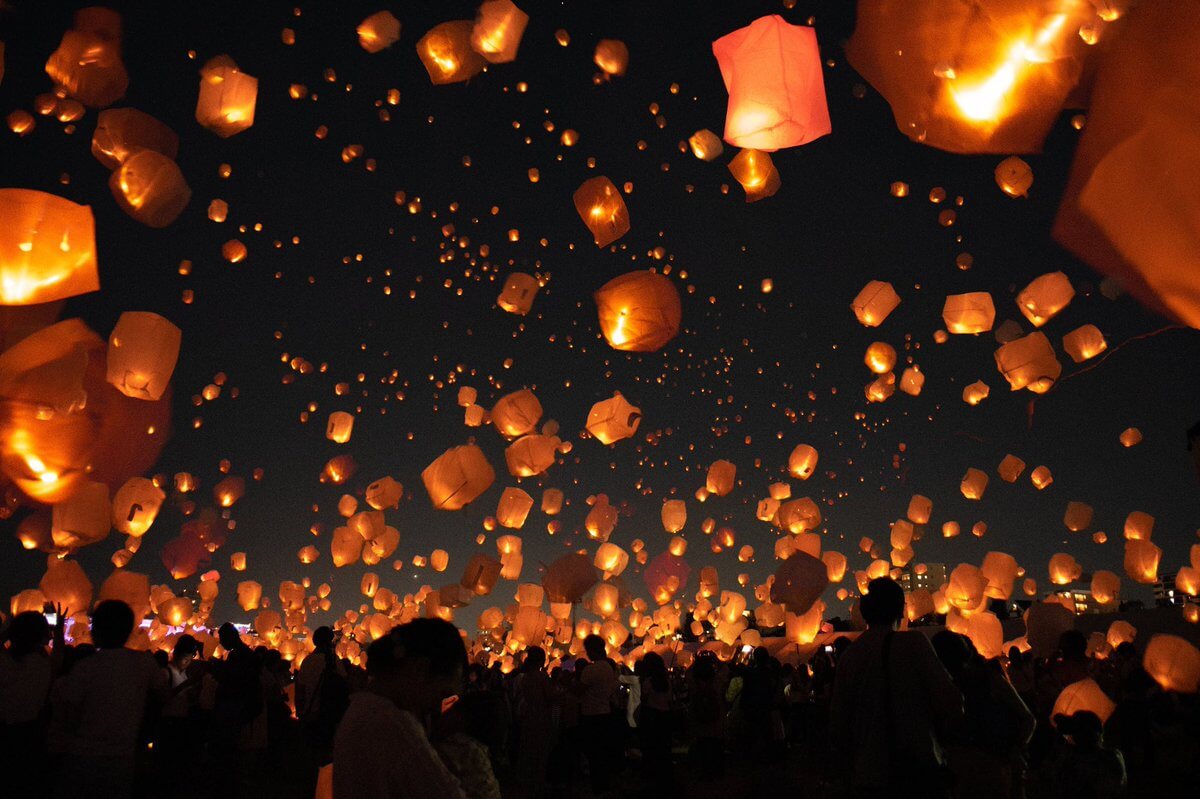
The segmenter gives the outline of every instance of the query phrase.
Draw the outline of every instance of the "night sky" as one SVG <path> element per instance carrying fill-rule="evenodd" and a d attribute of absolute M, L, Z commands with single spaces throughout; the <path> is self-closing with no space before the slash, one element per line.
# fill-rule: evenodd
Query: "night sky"
<path fill-rule="evenodd" d="M 155 231 L 124 215 L 107 190 L 108 171 L 89 154 L 95 110 L 72 133 L 47 116 L 28 137 L 0 130 L 0 186 L 44 190 L 93 207 L 102 291 L 68 301 L 63 318 L 79 316 L 105 338 L 122 310 L 155 310 L 183 328 L 183 350 L 174 376 L 173 431 L 153 473 L 193 472 L 198 506 L 210 505 L 222 458 L 249 486 L 230 514 L 237 526 L 211 564 L 223 573 L 215 619 L 249 620 L 233 601 L 237 580 L 256 579 L 273 598 L 280 579 L 330 582 L 335 612 L 360 605 L 361 564 L 335 571 L 328 553 L 338 498 L 388 473 L 405 485 L 404 501 L 386 517 L 403 535 L 397 553 L 372 569 L 399 595 L 454 582 L 473 551 L 495 555 L 494 536 L 475 543 L 504 486 L 520 484 L 537 502 L 525 526 L 525 581 L 537 581 L 539 564 L 594 544 L 582 529 L 588 495 L 605 493 L 624 509 L 611 540 L 625 547 L 640 537 L 653 557 L 667 547 L 658 512 L 666 497 L 687 499 L 692 595 L 700 566 L 717 565 L 725 589 L 745 570 L 754 586 L 774 570 L 774 527 L 754 519 L 755 502 L 786 475 L 787 454 L 801 442 L 820 450 L 818 471 L 792 491 L 821 503 L 826 544 L 865 569 L 859 537 L 883 541 L 915 492 L 933 499 L 934 515 L 916 561 L 978 564 L 991 549 L 1009 552 L 1047 589 L 1046 560 L 1057 551 L 1072 552 L 1085 568 L 1121 570 L 1123 519 L 1134 509 L 1154 514 L 1165 574 L 1184 564 L 1200 523 L 1200 489 L 1184 431 L 1200 419 L 1200 334 L 1174 329 L 1077 366 L 1060 349 L 1062 335 L 1087 322 L 1103 330 L 1110 347 L 1170 324 L 1125 296 L 1110 301 L 1097 290 L 1102 277 L 1054 244 L 1049 232 L 1079 133 L 1063 113 L 1039 155 L 1026 156 L 1036 176 L 1029 198 L 1012 200 L 997 188 L 992 171 L 1003 156 L 960 156 L 912 143 L 896 129 L 889 106 L 845 61 L 844 44 L 855 24 L 851 2 L 632 2 L 519 3 L 531 16 L 517 59 L 460 84 L 432 86 L 413 45 L 435 23 L 475 16 L 469 2 L 273 3 L 127 3 L 123 49 L 131 86 L 122 102 L 163 120 L 180 135 L 179 164 L 194 194 L 176 223 Z M 723 131 L 726 96 L 710 42 L 772 12 L 797 25 L 812 19 L 821 44 L 833 134 L 773 155 L 784 184 L 776 196 L 749 205 L 725 166 L 736 149 L 707 164 L 678 146 L 699 128 Z M 1034 277 L 1060 269 L 1078 291 L 1070 307 L 1044 327 L 1065 367 L 1061 382 L 1031 408 L 1029 391 L 1011 392 L 994 365 L 992 333 L 934 342 L 946 294 L 990 290 L 998 315 L 1029 328 L 1012 297 Z M 683 297 L 683 330 L 658 353 L 638 355 L 613 351 L 599 333 L 592 292 L 618 274 L 651 266 L 669 275 Z M 493 427 L 467 428 L 455 396 L 462 385 L 475 387 L 485 408 L 507 392 L 528 386 L 574 446 L 546 475 L 516 481 L 504 469 L 504 440 Z M 71 20 L 74 4 L 26 1 L 0 13 L 7 69 L 0 87 L 0 114 L 25 107 L 51 86 L 42 66 Z M 225 52 L 260 82 L 254 126 L 222 140 L 193 119 L 201 64 Z M 498 471 L 492 488 L 462 512 L 434 511 L 419 472 L 444 449 L 474 439 Z M 577 185 L 596 174 L 631 184 L 631 231 L 611 248 L 597 249 L 571 203 Z M 863 350 L 874 340 L 887 341 L 928 376 L 923 393 L 868 405 Z M 637 437 L 607 447 L 581 433 L 589 407 L 618 389 L 645 414 Z M 24 508 L 0 526 L 0 596 L 37 584 L 46 556 L 23 551 L 11 533 Z M 170 498 L 129 567 L 182 592 L 197 580 L 170 581 L 158 552 L 186 519 Z M 848 305 L 867 280 L 892 281 L 903 302 L 879 329 L 859 326 Z M 546 282 L 527 317 L 504 313 L 494 301 L 510 271 L 536 273 Z M 360 49 L 354 27 L 384 7 L 404 24 L 400 41 L 377 55 Z M 631 52 L 627 75 L 594 82 L 593 48 L 600 38 L 623 39 Z M 739 485 L 730 496 L 694 501 L 709 464 L 720 457 L 737 464 Z M 98 586 L 121 539 L 115 534 L 78 555 Z M 566 492 L 561 533 L 549 537 L 539 499 L 545 486 Z M 359 472 L 343 487 L 317 481 L 326 460 L 351 453 Z M 1070 500 L 1089 502 L 1097 511 L 1089 532 L 1068 533 L 1061 518 Z M 737 531 L 735 547 L 714 555 L 699 525 L 706 516 Z M 336 409 L 358 414 L 348 445 L 325 440 L 325 419 Z M 503 582 L 455 618 L 466 626 L 483 607 L 508 605 L 516 584 Z M 958 483 L 969 466 L 992 477 L 982 502 L 964 500 Z M 994 469 L 1007 452 L 1029 464 L 1015 485 L 1001 481 Z M 437 547 L 452 555 L 443 575 L 410 564 Z M 961 401 L 962 387 L 982 378 L 991 397 L 975 408 Z M 250 251 L 241 264 L 223 261 L 220 245 L 236 236 Z M 193 402 L 219 372 L 228 376 L 219 399 Z M 218 197 L 230 206 L 225 224 L 209 221 L 205 208 Z M 1044 463 L 1055 483 L 1037 492 L 1027 473 Z M 944 541 L 937 531 L 949 519 L 962 524 L 963 536 Z M 1145 441 L 1126 450 L 1117 435 L 1138 426 Z M 944 228 L 937 217 L 958 195 L 957 222 Z M 639 567 L 631 564 L 624 583 L 645 596 Z M 232 551 L 249 553 L 245 574 L 228 569 Z M 304 567 L 295 553 L 313 543 L 323 554 Z M 737 563 L 742 544 L 757 548 L 756 563 Z M 303 375 L 284 361 L 298 356 L 316 368 Z M 908 182 L 910 197 L 891 197 L 892 181 Z M 289 98 L 292 83 L 307 85 L 307 99 Z M 1125 597 L 1149 598 L 1126 577 Z M 362 157 L 343 163 L 348 145 L 362 145 Z M 559 142 L 568 127 L 580 135 L 573 148 Z M 982 540 L 967 532 L 980 519 L 989 526 Z M 948 202 L 930 203 L 933 187 L 944 187 Z M 1091 543 L 1093 530 L 1109 532 L 1107 545 Z M 960 252 L 974 256 L 969 270 L 955 265 Z M 846 613 L 829 590 L 830 616 Z M 420 200 L 417 215 L 394 199 Z"/>

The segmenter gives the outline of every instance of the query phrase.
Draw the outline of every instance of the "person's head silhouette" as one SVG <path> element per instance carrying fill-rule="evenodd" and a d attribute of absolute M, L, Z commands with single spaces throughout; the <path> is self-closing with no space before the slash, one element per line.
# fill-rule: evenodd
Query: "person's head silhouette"
<path fill-rule="evenodd" d="M 426 716 L 439 711 L 443 700 L 460 692 L 464 673 L 468 664 L 466 650 L 457 628 L 441 619 L 421 618 L 397 627 L 371 644 L 367 651 L 367 672 L 374 692 L 393 700 L 398 706 L 418 716 Z"/>
<path fill-rule="evenodd" d="M 218 632 L 218 638 L 221 646 L 228 652 L 232 651 L 242 645 L 241 639 L 237 629 L 232 623 L 226 622 L 219 627 Z"/>
<path fill-rule="evenodd" d="M 593 634 L 588 636 L 583 640 L 584 648 L 588 658 L 593 662 L 597 662 L 604 659 L 607 654 L 604 639 L 598 635 Z"/>
<path fill-rule="evenodd" d="M 91 631 L 93 642 L 98 649 L 118 649 L 124 647 L 134 628 L 134 613 L 127 604 L 119 600 L 105 600 L 96 605 L 91 618 Z"/>
<path fill-rule="evenodd" d="M 313 631 L 312 640 L 315 649 L 320 650 L 329 650 L 333 645 L 335 636 L 333 630 L 327 626 L 322 626 Z"/>
<path fill-rule="evenodd" d="M 904 612 L 905 600 L 903 589 L 897 582 L 887 577 L 872 579 L 868 584 L 867 592 L 860 601 L 860 612 L 869 628 L 884 628 L 897 629 Z"/>

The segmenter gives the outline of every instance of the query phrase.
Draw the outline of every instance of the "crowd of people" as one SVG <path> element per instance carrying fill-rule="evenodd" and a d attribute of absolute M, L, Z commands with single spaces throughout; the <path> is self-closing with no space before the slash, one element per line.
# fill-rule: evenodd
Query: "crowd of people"
<path fill-rule="evenodd" d="M 649 651 L 630 668 L 613 660 L 602 637 L 588 636 L 580 657 L 549 663 L 542 647 L 526 648 L 515 671 L 470 660 L 458 629 L 439 619 L 414 619 L 369 644 L 363 669 L 340 657 L 336 632 L 325 626 L 312 632 L 312 649 L 297 668 L 265 645 L 251 650 L 231 623 L 219 628 L 220 654 L 207 659 L 195 637 L 178 634 L 169 652 L 127 649 L 135 614 L 121 601 L 101 601 L 91 613 L 91 643 L 71 645 L 40 613 L 19 613 L 5 626 L 0 654 L 0 775 L 16 797 L 332 796 L 341 799 L 615 796 L 772 795 L 791 785 L 812 796 L 1040 797 L 1102 797 L 1151 794 L 1197 782 L 1200 721 L 1196 697 L 1163 692 L 1142 668 L 1134 645 L 1123 644 L 1104 660 L 1091 659 L 1082 633 L 1064 632 L 1054 658 L 1038 659 L 1014 649 L 1005 657 L 986 661 L 963 635 L 899 630 L 905 600 L 901 587 L 887 578 L 872 582 L 859 607 L 868 629 L 822 649 L 806 664 L 781 663 L 763 647 L 726 662 L 703 650 L 686 660 Z M 1114 705 L 1107 719 L 1089 710 L 1049 717 L 1061 689 L 1090 676 Z"/>

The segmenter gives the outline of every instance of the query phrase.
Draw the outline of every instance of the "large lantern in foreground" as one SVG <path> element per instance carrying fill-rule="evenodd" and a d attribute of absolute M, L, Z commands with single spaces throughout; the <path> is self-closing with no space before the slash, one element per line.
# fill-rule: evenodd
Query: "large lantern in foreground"
<path fill-rule="evenodd" d="M 593 236 L 596 246 L 605 247 L 619 239 L 629 231 L 631 223 L 627 207 L 617 188 L 607 176 L 598 176 L 589 179 L 580 185 L 573 195 L 573 201 L 578 214 Z"/>
<path fill-rule="evenodd" d="M 128 87 L 128 75 L 121 58 L 119 40 L 101 36 L 98 32 L 72 29 L 65 32 L 58 48 L 52 53 L 45 66 L 46 73 L 67 95 L 91 107 L 102 107 L 113 104 L 124 95 Z"/>
<path fill-rule="evenodd" d="M 504 63 L 514 61 L 529 18 L 529 16 L 509 0 L 485 0 L 479 7 L 471 35 L 471 44 L 473 49 L 491 63 Z"/>
<path fill-rule="evenodd" d="M 474 24 L 473 20 L 455 20 L 441 23 L 428 31 L 416 44 L 417 52 L 430 77 L 431 82 L 435 85 L 466 81 L 481 71 L 487 61 L 471 47 L 471 37 Z"/>
<path fill-rule="evenodd" d="M 109 339 L 107 357 L 107 381 L 128 397 L 151 400 L 159 400 L 165 391 L 175 368 L 181 345 L 182 331 L 167 319 L 155 313 L 130 311 L 122 313 Z"/>
<path fill-rule="evenodd" d="M 0 235 L 0 305 L 28 305 L 55 301 L 98 290 L 99 284 L 95 253 L 93 218 L 90 207 L 79 205 L 57 196 L 34 190 L 20 189 L 0 189 L 0 219 L 5 220 Z"/>
<path fill-rule="evenodd" d="M 724 136 L 731 145 L 770 152 L 807 143 L 832 131 L 825 95 L 820 54 L 814 28 L 787 24 L 778 14 L 760 17 L 748 26 L 725 35 L 713 43 L 713 50 L 729 95 Z"/>
<path fill-rule="evenodd" d="M 360 45 L 366 52 L 374 54 L 388 48 L 399 39 L 401 30 L 401 23 L 392 13 L 386 10 L 381 10 L 363 19 L 356 29 Z"/>
<path fill-rule="evenodd" d="M 254 124 L 258 83 L 257 79 L 238 70 L 236 66 L 222 62 L 222 65 L 210 68 L 206 65 L 201 78 L 199 95 L 195 115 L 197 122 L 224 139 L 246 130 Z"/>
<path fill-rule="evenodd" d="M 107 168 L 116 169 L 132 154 L 144 149 L 153 150 L 174 160 L 178 153 L 179 140 L 177 134 L 163 123 L 150 115 L 132 108 L 105 109 L 98 116 L 91 147 L 92 154 Z"/>
<path fill-rule="evenodd" d="M 176 162 L 167 156 L 150 149 L 143 149 L 129 156 L 110 176 L 109 187 L 118 205 L 132 218 L 152 228 L 160 228 L 168 226 L 183 212 L 191 198 L 192 192 Z"/>
<path fill-rule="evenodd" d="M 656 352 L 678 333 L 682 313 L 679 293 L 670 279 L 657 273 L 648 271 L 635 271 L 615 278 L 604 285 L 594 295 L 598 310 L 600 327 L 606 339 L 615 350 L 642 352 Z"/>
<path fill-rule="evenodd" d="M 899 130 L 914 141 L 957 153 L 993 153 L 1036 152 L 1082 76 L 1087 45 L 1078 33 L 1083 23 L 1101 24 L 1089 2 L 1049 4 L 1036 0 L 873 0 L 859 3 L 855 31 L 846 49 L 850 63 L 890 104 Z"/>

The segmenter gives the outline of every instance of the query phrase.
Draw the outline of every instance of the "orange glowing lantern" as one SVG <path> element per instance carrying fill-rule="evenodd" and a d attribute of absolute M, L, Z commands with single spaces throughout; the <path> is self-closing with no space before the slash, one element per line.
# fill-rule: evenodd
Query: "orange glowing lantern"
<path fill-rule="evenodd" d="M 228 138 L 253 126 L 256 107 L 258 82 L 256 78 L 241 72 L 231 61 L 220 66 L 206 66 L 202 74 L 195 116 L 198 123 L 223 138 Z"/>
<path fill-rule="evenodd" d="M 1093 508 L 1089 504 L 1075 501 L 1069 501 L 1064 516 L 1063 522 L 1066 527 L 1073 532 L 1079 532 L 1084 530 L 1090 526 L 1093 518 Z"/>
<path fill-rule="evenodd" d="M 1026 388 L 1035 393 L 1042 394 L 1050 389 L 1061 374 L 1062 368 L 1047 337 L 1042 332 L 1036 332 L 1002 345 L 995 351 L 995 359 L 998 369 L 1010 384 L 1010 388 L 1014 391 Z"/>
<path fill-rule="evenodd" d="M 1143 437 L 1141 432 L 1137 428 L 1131 427 L 1123 431 L 1119 436 L 1119 440 L 1122 445 L 1127 448 L 1135 446 L 1141 442 Z"/>
<path fill-rule="evenodd" d="M 598 547 L 592 564 L 603 572 L 603 579 L 607 580 L 610 577 L 620 575 L 628 565 L 630 555 L 625 550 L 615 544 L 608 542 L 604 542 Z"/>
<path fill-rule="evenodd" d="M 1092 597 L 1100 604 L 1105 605 L 1113 603 L 1119 598 L 1121 581 L 1119 576 L 1108 570 L 1099 570 L 1093 574 L 1091 585 Z"/>
<path fill-rule="evenodd" d="M 527 477 L 541 474 L 555 463 L 558 447 L 563 443 L 555 436 L 532 434 L 520 437 L 505 449 L 506 464 L 511 474 L 516 477 Z"/>
<path fill-rule="evenodd" d="M 519 488 L 506 486 L 499 500 L 495 517 L 501 526 L 512 529 L 520 529 L 524 524 L 533 504 L 533 498 L 526 492 Z"/>
<path fill-rule="evenodd" d="M 496 403 L 491 412 L 492 422 L 500 433 L 510 438 L 518 438 L 534 431 L 543 413 L 542 407 L 533 392 L 527 389 L 522 389 L 501 397 Z"/>
<path fill-rule="evenodd" d="M 1103 725 L 1116 709 L 1116 704 L 1104 692 L 1095 680 L 1088 678 L 1068 685 L 1061 691 L 1053 706 L 1050 716 L 1052 720 L 1061 715 L 1069 717 L 1078 712 L 1089 712 L 1095 714 Z"/>
<path fill-rule="evenodd" d="M 65 549 L 76 549 L 102 540 L 108 536 L 112 525 L 112 513 L 108 485 L 96 482 L 85 482 L 70 498 L 53 506 L 52 515 L 51 535 L 55 545 Z"/>
<path fill-rule="evenodd" d="M 1063 348 L 1072 358 L 1075 363 L 1081 363 L 1107 350 L 1107 343 L 1101 331 L 1093 325 L 1086 324 L 1064 335 L 1062 342 Z"/>
<path fill-rule="evenodd" d="M 507 312 L 522 316 L 528 314 L 540 287 L 537 279 L 530 275 L 520 272 L 513 272 L 508 277 L 500 294 L 497 299 L 497 305 L 502 309 Z"/>
<path fill-rule="evenodd" d="M 981 499 L 987 486 L 988 480 L 988 474 L 982 471 L 974 468 L 968 468 L 960 484 L 960 489 L 963 496 L 971 500 L 977 500 Z"/>
<path fill-rule="evenodd" d="M 106 369 L 107 381 L 126 396 L 144 400 L 159 400 L 166 390 L 176 365 L 181 345 L 182 331 L 168 320 L 154 312 L 123 312 L 109 337 Z"/>
<path fill-rule="evenodd" d="M 623 76 L 627 70 L 629 58 L 628 48 L 622 41 L 610 39 L 603 39 L 598 42 L 593 55 L 593 62 L 608 76 Z"/>
<path fill-rule="evenodd" d="M 67 613 L 76 613 L 88 610 L 93 596 L 93 586 L 80 566 L 75 560 L 61 559 L 52 556 L 47 559 L 47 569 L 39 583 L 39 588 L 44 596 L 46 602 L 55 605 L 61 605 Z"/>
<path fill-rule="evenodd" d="M 1125 542 L 1124 567 L 1127 575 L 1136 582 L 1149 585 L 1156 581 L 1158 574 L 1158 568 L 1162 553 L 1162 550 L 1150 541 L 1142 539 L 1130 539 Z"/>
<path fill-rule="evenodd" d="M 732 175 L 744 189 L 747 203 L 755 202 L 774 195 L 781 186 L 781 179 L 769 154 L 765 152 L 748 148 L 742 150 L 728 163 L 728 169 Z"/>
<path fill-rule="evenodd" d="M 353 564 L 360 560 L 364 542 L 362 536 L 356 531 L 345 525 L 334 529 L 331 535 L 331 542 L 330 546 L 332 561 L 335 567 L 340 567 Z"/>
<path fill-rule="evenodd" d="M 798 444 L 790 454 L 788 461 L 788 472 L 801 480 L 807 480 L 814 472 L 819 457 L 816 449 L 807 444 Z"/>
<path fill-rule="evenodd" d="M 460 585 L 479 596 L 485 596 L 491 592 L 499 578 L 502 570 L 502 564 L 497 560 L 481 553 L 476 553 L 468 563 L 464 570 Z"/>
<path fill-rule="evenodd" d="M 1069 553 L 1057 553 L 1050 558 L 1049 565 L 1049 573 L 1050 581 L 1056 585 L 1066 585 L 1080 578 L 1082 571 L 1082 567 Z"/>
<path fill-rule="evenodd" d="M 867 327 L 878 327 L 900 303 L 900 298 L 891 284 L 883 281 L 870 281 L 857 295 L 851 305 L 856 317 L 861 324 Z"/>
<path fill-rule="evenodd" d="M 688 144 L 694 156 L 703 161 L 712 161 L 723 153 L 724 147 L 720 138 L 714 133 L 707 129 L 702 129 L 695 132 L 688 140 Z"/>
<path fill-rule="evenodd" d="M 994 176 L 997 184 L 1006 195 L 1014 198 L 1027 196 L 1034 179 L 1032 170 L 1028 163 L 1016 156 L 1012 156 L 1000 162 L 995 169 Z"/>
<path fill-rule="evenodd" d="M 1134 511 L 1128 514 L 1124 524 L 1124 535 L 1126 539 L 1134 539 L 1147 540 L 1151 538 L 1155 522 L 1155 518 L 1151 515 L 1141 511 Z"/>
<path fill-rule="evenodd" d="M 1187 694 L 1195 694 L 1200 688 L 1200 650 L 1186 640 L 1177 636 L 1159 633 L 1153 636 L 1148 644 L 1143 657 L 1143 668 L 1164 690 Z"/>
<path fill-rule="evenodd" d="M 367 17 L 357 26 L 356 31 L 360 45 L 366 52 L 374 54 L 387 49 L 399 39 L 401 30 L 401 23 L 392 13 L 386 10 L 382 10 Z"/>
<path fill-rule="evenodd" d="M 245 491 L 245 482 L 243 478 L 234 476 L 225 478 L 213 486 L 213 497 L 218 506 L 225 508 L 232 507 L 243 495 Z"/>
<path fill-rule="evenodd" d="M 653 352 L 659 350 L 678 333 L 682 314 L 679 293 L 669 278 L 651 271 L 635 271 L 617 277 L 602 286 L 594 295 L 598 310 L 600 328 L 609 344 L 616 350 L 639 352 Z"/>
<path fill-rule="evenodd" d="M 164 492 L 155 485 L 153 481 L 140 477 L 132 477 L 120 487 L 112 498 L 112 525 L 121 533 L 136 537 L 144 535 L 154 522 L 165 498 Z"/>
<path fill-rule="evenodd" d="M 948 295 L 943 308 L 943 318 L 948 332 L 955 334 L 978 334 L 992 329 L 995 317 L 995 309 L 991 295 L 987 292 L 973 292 L 959 295 Z"/>
<path fill-rule="evenodd" d="M 403 485 L 390 476 L 386 476 L 369 484 L 365 491 L 365 498 L 368 505 L 377 510 L 382 510 L 386 508 L 397 507 L 399 502 L 403 495 Z"/>
<path fill-rule="evenodd" d="M 998 552 L 988 552 L 985 556 L 980 569 L 982 574 L 987 581 L 985 593 L 990 599 L 1007 600 L 1011 597 L 1014 582 L 1020 571 L 1020 567 L 1014 558 L 1006 553 Z"/>
<path fill-rule="evenodd" d="M 486 63 L 484 57 L 472 49 L 471 39 L 474 22 L 470 20 L 456 20 L 442 23 L 429 30 L 416 44 L 417 53 L 435 86 L 468 80 L 482 70 Z"/>
<path fill-rule="evenodd" d="M 443 510 L 459 510 L 477 498 L 489 488 L 495 479 L 495 472 L 478 446 L 469 444 L 447 450 L 422 471 L 422 479 L 434 507 Z"/>
<path fill-rule="evenodd" d="M 875 342 L 868 346 L 864 358 L 864 362 L 873 373 L 881 375 L 892 371 L 896 362 L 896 351 L 892 346 L 884 342 Z"/>
<path fill-rule="evenodd" d="M 337 443 L 345 443 L 349 441 L 352 434 L 355 418 L 352 414 L 342 411 L 335 411 L 330 414 L 326 427 L 326 438 Z"/>
<path fill-rule="evenodd" d="M 243 581 L 238 584 L 236 591 L 239 605 L 243 611 L 249 611 L 257 609 L 261 603 L 263 590 L 262 585 L 254 581 Z"/>
<path fill-rule="evenodd" d="M 99 282 L 96 264 L 92 214 L 90 207 L 78 205 L 57 196 L 27 189 L 0 189 L 0 218 L 5 219 L 4 230 L 0 235 L 0 305 L 29 305 L 51 302 L 98 290 Z"/>
<path fill-rule="evenodd" d="M 989 386 L 981 381 L 977 381 L 964 388 L 962 396 L 965 403 L 973 406 L 977 405 L 989 396 L 990 392 Z"/>
<path fill-rule="evenodd" d="M 588 432 L 603 444 L 608 445 L 632 437 L 636 432 L 642 418 L 640 409 L 630 404 L 618 390 L 610 399 L 600 401 L 593 405 L 587 417 L 586 428 Z"/>
<path fill-rule="evenodd" d="M 1031 472 L 1030 476 L 1031 482 L 1038 490 L 1042 490 L 1053 483 L 1053 477 L 1051 471 L 1045 466 L 1038 466 Z"/>
<path fill-rule="evenodd" d="M 147 149 L 160 153 L 170 159 L 175 159 L 178 153 L 179 140 L 177 134 L 163 123 L 151 116 L 133 108 L 106 109 L 98 115 L 96 128 L 92 140 L 91 151 L 100 163 L 111 170 L 120 167 L 132 154 Z"/>
<path fill-rule="evenodd" d="M 471 46 L 490 63 L 506 63 L 515 60 L 529 17 L 510 0 L 486 0 L 479 7 L 471 34 Z"/>
<path fill-rule="evenodd" d="M 724 138 L 734 146 L 771 152 L 784 148 L 802 145 L 832 132 L 825 95 L 820 54 L 815 31 L 810 27 L 789 25 L 778 14 L 759 18 L 746 27 L 730 33 L 713 42 L 712 48 L 729 95 Z"/>
<path fill-rule="evenodd" d="M 543 494 L 541 505 L 542 512 L 548 515 L 557 515 L 562 509 L 564 497 L 563 493 L 560 489 L 550 488 L 546 488 Z"/>
<path fill-rule="evenodd" d="M 706 488 L 710 495 L 724 496 L 730 493 L 733 489 L 736 473 L 736 465 L 726 460 L 717 460 L 712 463 L 708 470 L 706 480 Z"/>
<path fill-rule="evenodd" d="M 150 149 L 143 149 L 129 156 L 110 176 L 109 187 L 119 207 L 134 219 L 152 228 L 160 228 L 168 226 L 183 212 L 191 198 L 191 191 L 177 164 L 169 157 Z"/>
<path fill-rule="evenodd" d="M 1075 291 L 1066 275 L 1061 272 L 1052 272 L 1040 276 L 1029 283 L 1017 296 L 1017 304 L 1023 315 L 1036 327 L 1041 327 L 1065 308 L 1073 299 Z"/>
<path fill-rule="evenodd" d="M 90 31 L 73 29 L 65 32 L 59 45 L 46 62 L 45 71 L 65 95 L 72 97 L 88 106 L 98 108 L 110 105 L 123 97 L 128 87 L 128 75 L 121 58 L 119 41 Z"/>
<path fill-rule="evenodd" d="M 630 230 L 630 216 L 626 205 L 617 188 L 610 179 L 604 176 L 597 176 L 584 181 L 574 193 L 573 200 L 577 213 L 591 232 L 597 247 L 606 247 L 622 237 Z"/>

